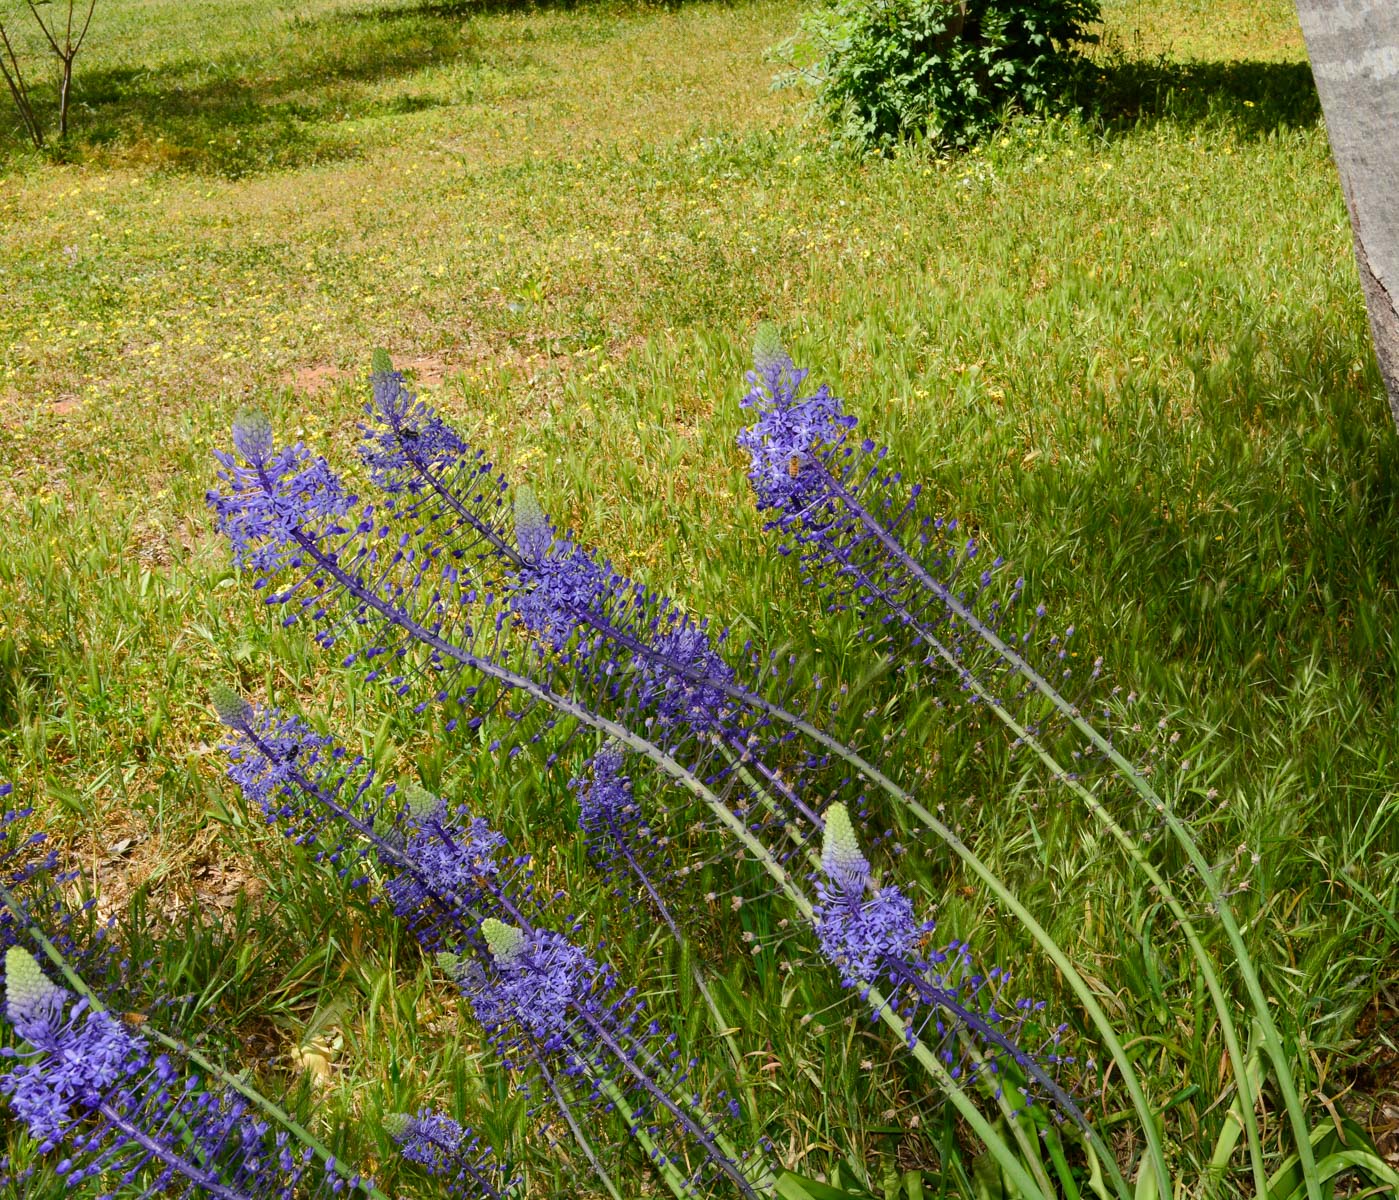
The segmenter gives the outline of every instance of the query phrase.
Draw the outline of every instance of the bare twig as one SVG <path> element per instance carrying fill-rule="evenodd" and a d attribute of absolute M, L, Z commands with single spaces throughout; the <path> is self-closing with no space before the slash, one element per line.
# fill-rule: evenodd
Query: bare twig
<path fill-rule="evenodd" d="M 27 83 L 24 79 L 16 52 L 2 23 L 0 23 L 0 41 L 3 45 L 8 62 L 0 58 L 0 71 L 3 75 L 27 132 L 36 148 L 42 148 L 44 144 L 42 131 L 29 99 Z"/>

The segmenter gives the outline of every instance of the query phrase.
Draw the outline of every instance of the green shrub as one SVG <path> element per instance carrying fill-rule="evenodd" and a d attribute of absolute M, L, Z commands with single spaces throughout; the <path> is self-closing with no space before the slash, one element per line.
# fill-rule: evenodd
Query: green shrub
<path fill-rule="evenodd" d="M 839 141 L 859 148 L 885 151 L 904 141 L 927 141 L 942 147 L 965 147 L 994 128 L 1008 110 L 1048 111 L 1064 102 L 1077 44 L 1095 41 L 1087 27 L 1099 20 L 1100 0 L 835 0 L 802 14 L 801 31 L 787 49 L 799 68 L 786 78 L 807 77 L 818 87 L 817 106 L 835 126 Z"/>

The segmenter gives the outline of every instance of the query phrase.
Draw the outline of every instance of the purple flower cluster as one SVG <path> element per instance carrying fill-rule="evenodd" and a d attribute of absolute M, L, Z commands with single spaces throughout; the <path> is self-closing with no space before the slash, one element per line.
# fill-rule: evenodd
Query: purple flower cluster
<path fill-rule="evenodd" d="M 353 763 L 336 773 L 317 769 L 317 763 L 346 764 L 323 740 L 273 714 L 258 720 L 226 702 L 220 706 L 236 720 L 232 773 L 260 806 L 321 856 L 350 853 L 346 845 L 356 839 L 379 860 L 396 911 L 410 919 L 422 944 L 448 966 L 508 1064 L 540 1069 L 570 1124 L 576 1124 L 576 1110 L 592 1106 L 600 1116 L 629 1095 L 634 1124 L 644 1116 L 651 1145 L 674 1142 L 676 1150 L 656 1150 L 657 1162 L 673 1168 L 672 1158 L 696 1163 L 697 1176 L 721 1175 L 750 1189 L 747 1173 L 760 1168 L 739 1163 L 717 1141 L 713 1122 L 687 1087 L 688 1066 L 674 1049 L 674 1038 L 648 1017 L 633 991 L 620 987 L 613 973 L 560 934 L 542 926 L 542 907 L 530 883 L 527 859 L 505 860 L 506 842 L 484 822 L 412 786 L 376 805 L 369 803 L 365 783 L 353 780 Z M 311 743 L 316 755 L 289 752 L 297 737 Z M 344 793 L 360 798 L 352 811 L 340 800 Z M 309 821 L 304 814 L 320 806 L 323 820 Z M 268 760 L 263 770 L 253 765 L 258 756 Z"/>
<path fill-rule="evenodd" d="M 569 781 L 580 803 L 579 825 L 590 845 L 602 859 L 611 859 L 616 854 L 615 846 L 631 846 L 636 837 L 634 831 L 640 822 L 640 808 L 634 797 L 632 781 L 624 772 L 624 754 L 620 747 L 608 744 L 588 759 L 588 771 Z"/>
<path fill-rule="evenodd" d="M 374 372 L 371 377 L 372 398 L 368 406 L 374 421 L 362 425 L 361 455 L 376 485 L 389 494 L 401 492 L 417 495 L 428 487 L 424 477 L 449 475 L 474 456 L 469 445 L 427 405 L 407 390 L 402 373 L 389 369 Z"/>
<path fill-rule="evenodd" d="M 232 693 L 217 688 L 213 699 L 223 723 L 239 735 L 226 747 L 230 758 L 229 777 L 240 786 L 246 798 L 259 808 L 269 824 L 277 825 L 288 839 L 310 848 L 316 860 L 327 862 L 356 886 L 364 884 L 363 861 L 366 851 L 362 843 L 343 831 L 372 826 L 377 812 L 368 795 L 373 782 L 372 772 L 357 777 L 352 772 L 363 763 L 295 716 L 285 716 L 272 709 L 258 716 L 250 705 Z M 292 785 L 293 779 L 313 781 L 320 793 L 313 803 L 302 788 Z"/>
<path fill-rule="evenodd" d="M 556 652 L 564 651 L 580 627 L 580 613 L 595 611 L 603 605 L 612 585 L 611 572 L 588 552 L 567 539 L 557 538 L 531 493 L 522 488 L 516 493 L 517 540 L 522 560 L 509 600 L 511 610 L 525 629 L 548 644 Z"/>
<path fill-rule="evenodd" d="M 33 956 L 21 946 L 10 946 L 5 955 L 6 1016 L 23 1043 L 19 1049 L 0 1048 L 0 1055 L 12 1064 L 0 1080 L 0 1090 L 43 1153 L 62 1149 L 64 1156 L 53 1169 L 70 1189 L 90 1180 L 142 1200 L 170 1195 L 214 1197 L 218 1200 L 324 1200 L 330 1196 L 372 1190 L 372 1183 L 317 1164 L 310 1150 L 297 1146 L 285 1130 L 276 1130 L 258 1117 L 246 1098 L 229 1091 L 210 1090 L 169 1054 L 155 1054 L 143 1036 L 49 980 Z"/>
<path fill-rule="evenodd" d="M 569 782 L 579 802 L 579 824 L 591 857 L 616 882 L 618 896 L 641 891 L 653 912 L 661 918 L 677 942 L 686 941 L 674 912 L 673 885 L 678 873 L 670 855 L 671 837 L 643 816 L 642 807 L 635 797 L 632 779 L 625 772 L 625 756 L 621 747 L 610 743 L 596 752 L 586 763 L 583 771 Z"/>
<path fill-rule="evenodd" d="M 897 886 L 885 885 L 867 895 L 870 883 L 870 866 L 859 846 L 846 806 L 836 802 L 827 810 L 821 863 L 823 876 L 816 883 L 818 899 L 816 930 L 823 955 L 841 969 L 844 978 L 853 986 L 873 983 L 883 977 L 885 963 L 909 960 L 916 955 L 920 941 L 935 928 L 932 922 L 918 923 L 911 902 Z"/>
<path fill-rule="evenodd" d="M 772 509 L 789 516 L 818 519 L 815 510 L 823 507 L 828 496 L 820 476 L 820 464 L 842 449 L 856 423 L 825 384 L 805 398 L 800 392 L 809 371 L 797 368 L 783 353 L 770 351 L 761 357 L 748 377 L 753 388 L 741 403 L 756 410 L 756 424 L 740 433 L 738 443 L 751 457 L 749 476 L 761 508 Z"/>
<path fill-rule="evenodd" d="M 408 918 L 439 911 L 448 898 L 455 914 L 469 913 L 503 886 L 507 869 L 517 866 L 500 862 L 507 841 L 482 818 L 473 816 L 464 808 L 454 807 L 413 784 L 404 790 L 406 808 L 399 820 L 387 829 L 381 826 L 375 831 L 392 844 L 400 861 L 411 864 L 413 870 L 396 872 L 386 881 L 386 891 L 397 914 Z"/>
<path fill-rule="evenodd" d="M 769 1177 L 762 1154 L 741 1156 L 728 1144 L 719 1121 L 704 1109 L 689 1077 L 696 1062 L 682 1058 L 674 1037 L 648 1016 L 633 990 L 620 988 L 615 974 L 557 932 L 486 918 L 480 929 L 490 957 L 483 970 L 478 962 L 455 964 L 457 979 L 482 1024 L 508 1063 L 542 1055 L 554 1063 L 552 1079 L 585 1082 L 588 1091 L 578 1099 L 605 1111 L 625 1106 L 628 1124 L 658 1167 L 674 1176 L 682 1164 L 691 1164 L 681 1182 L 687 1190 L 722 1179 L 750 1200 L 758 1200 L 755 1180 Z M 738 1116 L 737 1103 L 730 1103 L 730 1115 Z"/>
<path fill-rule="evenodd" d="M 323 458 L 313 458 L 300 442 L 278 452 L 274 447 L 270 423 L 261 413 L 242 413 L 233 428 L 233 443 L 244 464 L 233 454 L 221 451 L 215 453 L 223 469 L 218 475 L 229 491 L 208 493 L 221 532 L 229 539 L 237 564 L 262 573 L 301 565 L 295 533 L 307 528 L 317 529 L 322 537 L 344 531 L 335 523 L 352 510 L 357 498 L 347 495 Z"/>
<path fill-rule="evenodd" d="M 73 1109 L 92 1109 L 114 1082 L 145 1063 L 139 1040 L 104 1012 L 91 1011 L 84 1000 L 76 1000 L 42 973 L 34 957 L 21 947 L 12 945 L 5 954 L 6 1016 L 19 1035 L 33 1047 L 28 1055 L 0 1048 L 0 1056 L 19 1061 L 0 1081 L 14 1111 L 40 1143 L 42 1152 L 51 1150 L 73 1121 Z"/>
<path fill-rule="evenodd" d="M 1002 1065 L 1012 1063 L 1028 1078 L 1019 1090 L 1025 1104 L 1043 1098 L 1053 1103 L 1061 1113 L 1087 1128 L 1082 1112 L 1054 1076 L 1058 1068 L 1073 1061 L 1056 1051 L 1062 1028 L 1051 1033 L 1042 1048 L 1032 1051 L 1024 1046 L 1027 1022 L 1044 1004 L 1021 999 L 1004 1012 L 997 1004 L 1009 977 L 995 966 L 984 975 L 974 973 L 970 948 L 957 941 L 940 950 L 923 950 L 936 924 L 917 921 L 911 900 L 895 885 L 872 886 L 870 865 L 861 850 L 847 808 L 838 802 L 827 810 L 817 895 L 816 930 L 823 955 L 840 970 L 845 984 L 867 995 L 871 988 L 888 989 L 890 1002 L 905 1024 L 910 1046 L 929 1038 L 955 1078 L 963 1073 L 964 1050 L 956 1044 L 963 1037 L 976 1046 L 979 1060 L 972 1069 L 1000 1073 Z"/>
<path fill-rule="evenodd" d="M 667 727 L 686 727 L 703 732 L 714 732 L 729 722 L 734 705 L 733 693 L 738 690 L 736 672 L 716 650 L 706 625 L 681 614 L 666 628 L 654 635 L 648 654 L 640 664 L 643 703 L 655 709 L 659 720 Z"/>
<path fill-rule="evenodd" d="M 944 673 L 958 688 L 961 703 L 990 706 L 1018 727 L 1014 742 L 1070 729 L 1102 672 L 1102 659 L 1095 660 L 1081 684 L 1075 677 L 1069 647 L 1072 626 L 1061 635 L 1042 633 L 1043 605 L 1011 622 L 1023 609 L 1023 578 L 1002 585 L 1002 558 L 986 563 L 977 539 L 967 536 L 957 520 L 928 512 L 922 484 L 907 484 L 901 472 L 888 465 L 888 449 L 851 435 L 856 422 L 824 386 L 808 399 L 800 397 L 798 385 L 808 374 L 771 344 L 760 351 L 744 405 L 756 411 L 756 421 L 737 436 L 750 458 L 750 478 L 758 506 L 781 537 L 780 552 L 800 557 L 806 582 L 820 585 L 832 612 L 853 605 L 865 616 L 863 636 L 900 658 Z M 1105 742 L 1077 726 L 1070 778 L 1086 758 L 1103 757 Z M 778 468 L 785 459 L 790 473 L 784 481 Z"/>
<path fill-rule="evenodd" d="M 495 969 L 492 976 L 480 978 L 467 994 L 483 1001 L 478 1013 L 491 1033 L 504 1015 L 519 1025 L 527 1035 L 546 1048 L 555 1049 L 565 1044 L 578 1023 L 578 1014 L 589 1005 L 589 994 L 607 977 L 601 967 L 559 933 L 539 928 L 527 933 L 491 917 L 482 923 L 482 934 L 490 950 Z"/>
<path fill-rule="evenodd" d="M 478 1136 L 445 1114 L 424 1107 L 417 1114 L 395 1113 L 386 1115 L 381 1124 L 399 1145 L 402 1158 L 424 1167 L 431 1176 L 445 1183 L 452 1197 L 480 1197 L 484 1200 L 498 1200 L 516 1193 L 520 1181 L 508 1177 L 489 1146 L 483 1144 Z"/>

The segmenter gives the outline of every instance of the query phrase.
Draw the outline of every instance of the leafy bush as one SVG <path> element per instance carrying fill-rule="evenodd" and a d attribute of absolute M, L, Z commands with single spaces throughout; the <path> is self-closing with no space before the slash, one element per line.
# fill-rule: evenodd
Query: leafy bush
<path fill-rule="evenodd" d="M 1096 41 L 1087 28 L 1099 19 L 1099 0 L 837 0 L 803 14 L 800 33 L 786 51 L 799 68 L 786 78 L 808 77 L 818 87 L 817 108 L 834 124 L 840 141 L 864 149 L 886 150 L 906 140 L 927 140 L 941 146 L 966 146 L 989 132 L 1010 108 L 1046 112 L 1063 103 L 1078 44 Z"/>

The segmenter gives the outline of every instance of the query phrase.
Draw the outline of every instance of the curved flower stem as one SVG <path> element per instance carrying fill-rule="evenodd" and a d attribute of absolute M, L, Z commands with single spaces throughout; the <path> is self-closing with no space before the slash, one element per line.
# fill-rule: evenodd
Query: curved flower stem
<path fill-rule="evenodd" d="M 655 1144 L 647 1132 L 643 1122 L 636 1117 L 620 1088 L 605 1075 L 596 1080 L 600 1090 L 623 1118 L 637 1141 L 660 1172 L 670 1190 L 678 1200 L 691 1200 L 692 1194 L 684 1178 L 672 1162 Z"/>
<path fill-rule="evenodd" d="M 602 1165 L 587 1137 L 579 1125 L 553 1074 L 546 1065 L 543 1054 L 536 1052 L 533 1057 L 564 1119 L 592 1169 L 604 1185 L 613 1200 L 623 1200 L 618 1188 Z"/>
<path fill-rule="evenodd" d="M 1205 884 L 1233 949 L 1275 1069 L 1297 1140 L 1310 1200 L 1321 1200 L 1315 1184 L 1315 1165 L 1304 1113 L 1267 1003 L 1237 925 L 1213 871 L 1193 839 L 1162 798 L 1131 763 L 1014 649 L 928 573 L 824 465 L 820 466 L 832 490 L 886 551 L 957 618 L 970 628 L 1112 762 L 1169 827 Z M 1001 722 L 1036 754 L 1085 804 L 1159 890 L 1185 934 L 1204 975 L 1212 997 L 1240 1093 L 1257 1194 L 1266 1195 L 1267 1181 L 1252 1091 L 1238 1034 L 1211 962 L 1196 931 L 1167 885 L 1131 838 L 1110 816 L 1089 790 L 1072 778 L 1033 734 L 1013 718 L 1001 701 L 912 613 L 866 575 L 859 576 L 864 586 L 873 586 L 882 599 L 907 620 L 920 637 L 996 715 Z M 1152 1145 L 1162 1196 L 1171 1194 L 1163 1158 Z M 1143 1120 L 1143 1131 L 1149 1142 L 1159 1141 L 1154 1120 Z"/>
<path fill-rule="evenodd" d="M 784 723 L 847 763 L 898 802 L 956 854 L 1025 927 L 1055 965 L 1087 1013 L 1119 1069 L 1144 1130 L 1154 1131 L 1155 1124 L 1137 1073 L 1110 1021 L 1088 984 L 1059 945 L 992 869 L 956 834 L 907 791 L 859 753 L 798 714 L 722 677 L 715 677 L 660 651 L 611 624 L 585 605 L 563 601 L 569 615 L 610 641 L 690 682 L 717 691 L 746 708 Z M 519 569 L 525 562 L 516 549 L 458 499 L 422 459 L 417 447 L 395 428 L 397 443 L 419 474 L 440 499 L 493 546 L 503 560 Z M 1169 1179 L 1159 1138 L 1148 1132 L 1147 1139 L 1162 1195 L 1169 1195 Z M 1100 1156 L 1125 1193 L 1115 1157 L 1101 1147 Z"/>
<path fill-rule="evenodd" d="M 317 541 L 297 527 L 291 537 L 319 567 L 358 601 L 439 654 L 519 691 L 612 738 L 650 760 L 707 805 L 779 885 L 809 925 L 815 921 L 811 903 L 780 864 L 704 782 L 658 746 L 621 725 L 515 671 L 474 654 L 442 638 L 364 586 L 321 549 Z M 914 1046 L 914 1055 L 944 1088 L 963 1117 L 1030 1200 L 1043 1195 L 1017 1157 L 926 1047 Z M 881 1017 L 900 1037 L 906 1036 L 903 1021 L 880 1006 Z M 273 483 L 263 472 L 264 486 L 273 491 Z"/>
<path fill-rule="evenodd" d="M 751 1184 L 737 1168 L 737 1163 L 716 1142 L 713 1135 L 704 1128 L 642 1070 L 604 1024 L 584 1011 L 578 1010 L 589 1032 L 598 1042 L 607 1047 L 614 1057 L 652 1098 L 668 1111 L 677 1122 L 706 1149 L 712 1160 L 730 1179 L 749 1200 L 759 1200 Z M 605 1078 L 605 1072 L 599 1072 L 599 1078 Z"/>
<path fill-rule="evenodd" d="M 685 951 L 691 944 L 662 898 L 626 843 L 625 838 L 613 827 L 613 837 L 630 869 L 670 932 L 678 948 Z M 722 1038 L 729 1053 L 737 1082 L 742 1083 L 742 1058 L 709 986 L 705 974 L 697 962 L 691 962 L 691 977 L 716 1023 L 716 1029 Z"/>

